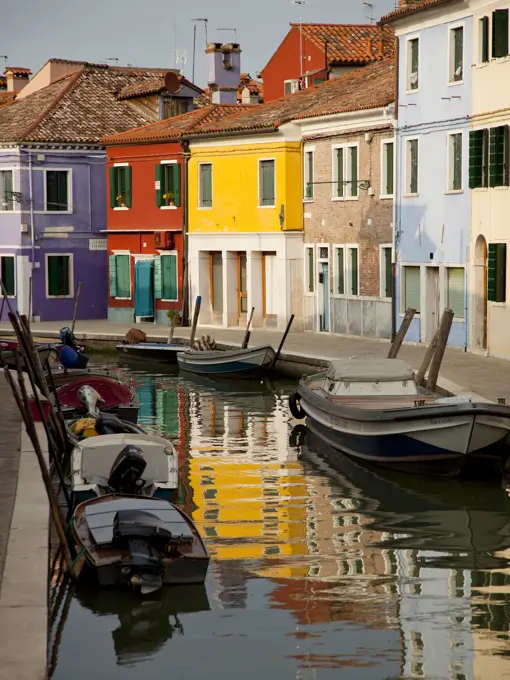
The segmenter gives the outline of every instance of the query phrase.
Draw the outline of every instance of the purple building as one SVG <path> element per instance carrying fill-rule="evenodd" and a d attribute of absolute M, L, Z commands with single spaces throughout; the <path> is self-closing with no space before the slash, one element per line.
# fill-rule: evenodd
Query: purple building
<path fill-rule="evenodd" d="M 177 99 L 184 96 L 185 106 L 192 105 L 190 89 L 194 95 L 202 92 L 180 77 L 182 92 L 171 95 L 162 86 L 163 76 L 169 70 L 111 66 L 52 59 L 31 80 L 18 87 L 15 98 L 0 106 L 0 274 L 13 308 L 39 321 L 66 320 L 72 318 L 78 285 L 82 283 L 78 319 L 106 319 L 108 301 L 105 149 L 99 143 L 103 137 L 156 121 L 171 112 L 180 113 Z M 7 319 L 7 304 L 2 304 L 1 319 Z"/>

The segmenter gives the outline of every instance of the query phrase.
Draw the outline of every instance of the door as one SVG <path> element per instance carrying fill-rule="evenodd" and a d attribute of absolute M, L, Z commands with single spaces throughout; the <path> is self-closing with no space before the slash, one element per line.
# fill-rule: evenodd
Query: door
<path fill-rule="evenodd" d="M 238 253 L 238 308 L 239 322 L 242 323 L 247 320 L 247 309 L 248 305 L 247 296 L 247 262 L 246 253 Z"/>
<path fill-rule="evenodd" d="M 210 252 L 210 279 L 211 301 L 213 323 L 222 323 L 223 309 L 223 267 L 222 252 Z"/>
<path fill-rule="evenodd" d="M 439 271 L 439 267 L 426 267 L 427 274 L 426 287 L 426 310 L 425 333 L 425 341 L 430 342 L 438 327 L 440 318 L 440 298 Z"/>
<path fill-rule="evenodd" d="M 487 350 L 487 309 L 488 305 L 487 300 L 488 296 L 487 285 L 487 243 L 483 235 L 478 236 L 475 246 L 474 277 L 474 284 L 471 294 L 472 325 L 471 332 L 471 345 L 474 350 L 483 351 Z"/>
<path fill-rule="evenodd" d="M 329 263 L 320 262 L 319 265 L 319 308 L 320 330 L 323 331 L 329 331 L 330 305 L 330 292 L 329 288 L 330 286 Z"/>
<path fill-rule="evenodd" d="M 135 318 L 150 318 L 154 316 L 154 293 L 153 276 L 154 262 L 151 260 L 142 260 L 135 263 L 135 276 L 134 287 L 135 309 Z"/>
<path fill-rule="evenodd" d="M 277 319 L 277 298 L 278 294 L 277 289 L 277 282 L 276 253 L 264 253 L 263 258 L 262 269 L 263 281 L 262 279 L 263 289 L 263 311 L 264 319 L 269 321 Z"/>

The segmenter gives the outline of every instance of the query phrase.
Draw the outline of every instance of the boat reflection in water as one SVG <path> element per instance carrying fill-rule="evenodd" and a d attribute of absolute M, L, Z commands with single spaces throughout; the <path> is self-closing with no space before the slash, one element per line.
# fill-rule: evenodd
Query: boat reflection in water
<path fill-rule="evenodd" d="M 124 594 L 108 589 L 80 588 L 75 591 L 75 599 L 85 608 L 91 611 L 94 615 L 108 617 L 117 616 L 120 624 L 111 633 L 118 666 L 134 666 L 154 657 L 157 652 L 162 649 L 173 636 L 186 634 L 179 615 L 208 611 L 210 607 L 207 592 L 204 586 L 187 586 L 177 588 L 165 588 L 155 594 L 153 599 Z"/>

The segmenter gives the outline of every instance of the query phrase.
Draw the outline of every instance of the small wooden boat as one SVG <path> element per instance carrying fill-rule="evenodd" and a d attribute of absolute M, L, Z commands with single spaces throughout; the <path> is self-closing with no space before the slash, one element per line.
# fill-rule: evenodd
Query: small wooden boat
<path fill-rule="evenodd" d="M 102 400 L 99 406 L 101 412 L 111 413 L 121 419 L 136 423 L 138 418 L 140 403 L 138 396 L 127 386 L 119 380 L 112 377 L 92 376 L 81 377 L 57 389 L 55 394 L 61 405 L 64 417 L 73 420 L 88 411 L 80 397 L 79 393 L 82 388 L 89 387 L 96 391 Z"/>
<path fill-rule="evenodd" d="M 168 344 L 164 343 L 139 342 L 134 344 L 123 343 L 116 346 L 117 352 L 120 359 L 148 362 L 171 364 L 177 364 L 177 359 L 178 353 L 189 351 L 189 349 L 186 345 L 177 343 Z"/>
<path fill-rule="evenodd" d="M 75 510 L 72 525 L 73 536 L 80 556 L 76 564 L 77 571 L 82 578 L 92 577 L 102 586 L 128 587 L 147 595 L 165 585 L 204 584 L 210 558 L 206 546 L 191 519 L 179 508 L 164 500 L 134 496 L 122 496 L 113 494 L 92 499 L 81 504 Z"/>
<path fill-rule="evenodd" d="M 257 347 L 233 349 L 224 351 L 219 350 L 209 351 L 190 350 L 186 352 L 178 353 L 177 358 L 180 369 L 194 374 L 211 378 L 257 378 L 265 374 L 272 365 L 275 358 L 275 351 L 270 345 Z"/>
<path fill-rule="evenodd" d="M 332 361 L 328 372 L 301 379 L 297 394 L 290 396 L 289 403 L 292 414 L 298 418 L 306 418 L 306 427 L 336 449 L 354 457 L 402 470 L 450 475 L 479 474 L 501 474 L 509 457 L 510 407 L 491 403 L 472 403 L 469 397 L 443 397 L 418 388 L 411 368 L 403 361 L 391 359 Z"/>
<path fill-rule="evenodd" d="M 104 436 L 114 434 L 127 434 L 144 435 L 146 434 L 143 428 L 134 423 L 120 419 L 109 413 L 103 413 L 98 416 L 81 417 L 73 421 L 65 421 L 66 425 L 66 435 L 70 447 L 70 451 L 82 441 L 91 437 Z"/>
<path fill-rule="evenodd" d="M 51 373 L 52 371 L 53 382 L 56 388 L 58 388 L 73 382 L 80 378 L 98 377 L 103 378 L 107 377 L 116 380 L 118 380 L 117 374 L 108 370 L 108 369 L 101 365 L 94 366 L 89 364 L 86 369 L 67 369 L 60 366 L 52 367 Z M 48 379 L 48 386 L 51 391 L 52 388 L 52 381 Z"/>
<path fill-rule="evenodd" d="M 92 498 L 116 492 L 131 493 L 171 500 L 178 487 L 178 464 L 176 452 L 171 442 L 157 436 L 121 433 L 87 438 L 77 444 L 72 453 L 72 491 L 76 505 Z M 119 477 L 118 467 L 124 465 L 123 471 L 127 470 L 121 478 L 123 488 L 111 488 Z M 130 484 L 126 491 L 126 483 Z"/>
<path fill-rule="evenodd" d="M 55 360 L 58 356 L 58 350 L 55 345 L 47 344 L 37 344 L 36 349 L 42 366 L 54 356 Z M 17 342 L 14 347 L 13 345 L 8 349 L 4 349 L 0 350 L 0 361 L 12 370 L 16 370 L 16 364 L 13 351 L 15 349 L 19 349 Z M 21 352 L 20 359 L 22 370 L 26 370 L 25 358 Z M 3 341 L 0 346 L 4 344 Z"/>

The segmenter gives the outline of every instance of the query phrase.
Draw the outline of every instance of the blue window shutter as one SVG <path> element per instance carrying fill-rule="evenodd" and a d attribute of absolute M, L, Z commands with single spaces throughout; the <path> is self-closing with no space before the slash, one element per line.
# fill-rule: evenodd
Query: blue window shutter
<path fill-rule="evenodd" d="M 162 269 L 161 256 L 156 256 L 154 262 L 154 283 L 155 299 L 163 299 L 162 273 Z"/>
<path fill-rule="evenodd" d="M 109 267 L 110 289 L 110 297 L 117 297 L 117 278 L 116 255 L 110 255 L 109 260 Z"/>

